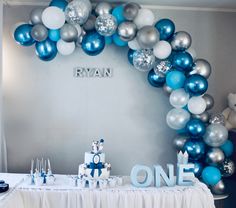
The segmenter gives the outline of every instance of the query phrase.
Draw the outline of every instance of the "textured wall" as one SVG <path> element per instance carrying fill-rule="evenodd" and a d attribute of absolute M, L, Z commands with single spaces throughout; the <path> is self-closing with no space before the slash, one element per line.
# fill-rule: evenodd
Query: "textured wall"
<path fill-rule="evenodd" d="M 165 115 L 171 107 L 168 103 L 168 99 L 163 92 L 148 85 L 145 74 L 138 72 L 128 65 L 126 54 L 128 49 L 118 48 L 114 46 L 106 48 L 102 54 L 96 57 L 87 57 L 79 48 L 71 57 L 63 57 L 59 55 L 54 61 L 47 63 L 40 61 L 34 54 L 34 48 L 24 48 L 16 45 L 11 36 L 11 26 L 20 21 L 28 21 L 28 16 L 32 7 L 5 7 L 4 20 L 4 76 L 5 98 L 6 134 L 8 144 L 8 156 L 9 172 L 28 172 L 30 159 L 37 156 L 50 157 L 55 171 L 59 173 L 77 173 L 78 163 L 83 162 L 84 151 L 90 149 L 91 140 L 98 138 L 104 138 L 106 142 L 105 147 L 107 159 L 113 166 L 113 174 L 129 174 L 131 167 L 136 163 L 150 164 L 159 163 L 164 164 L 175 160 L 175 153 L 171 145 L 175 132 L 169 129 L 165 122 Z M 234 25 L 236 18 L 234 13 L 199 12 L 181 11 L 156 11 L 156 17 L 171 17 L 176 23 L 177 29 L 189 31 L 193 38 L 193 44 L 199 56 L 208 59 L 213 68 L 213 73 L 209 81 L 210 85 L 209 92 L 213 94 L 216 99 L 215 111 L 221 110 L 226 106 L 225 98 L 228 92 L 236 91 L 235 74 L 235 53 L 236 43 L 234 39 L 236 31 Z M 112 67 L 115 75 L 110 79 L 79 79 L 73 78 L 73 69 L 76 66 L 95 67 Z"/>

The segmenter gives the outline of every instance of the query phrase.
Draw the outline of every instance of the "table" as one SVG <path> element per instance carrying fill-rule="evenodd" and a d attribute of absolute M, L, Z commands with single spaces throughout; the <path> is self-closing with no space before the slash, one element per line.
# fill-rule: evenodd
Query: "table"
<path fill-rule="evenodd" d="M 55 185 L 49 186 L 42 186 L 28 185 L 25 179 L 27 175 L 21 174 L 0 174 L 0 178 L 7 181 L 10 185 L 10 191 L 0 196 L 0 208 L 78 208 L 155 208 L 214 208 L 214 200 L 212 195 L 206 185 L 200 182 L 196 179 L 194 186 L 185 187 L 181 186 L 156 188 L 155 187 L 143 188 L 136 188 L 130 185 L 128 178 L 125 178 L 125 184 L 119 187 L 103 189 L 93 189 L 85 188 L 83 189 L 68 185 L 68 176 L 64 175 L 56 175 L 57 179 Z"/>

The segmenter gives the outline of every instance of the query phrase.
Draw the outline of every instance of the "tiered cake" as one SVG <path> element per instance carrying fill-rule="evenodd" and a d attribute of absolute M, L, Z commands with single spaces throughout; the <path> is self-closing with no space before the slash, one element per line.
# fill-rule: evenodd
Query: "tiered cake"
<path fill-rule="evenodd" d="M 105 153 L 102 152 L 103 148 L 104 140 L 102 139 L 99 141 L 93 141 L 92 146 L 92 151 L 90 152 L 85 152 L 84 164 L 79 165 L 79 170 L 78 174 L 80 178 L 84 177 L 91 178 L 100 179 L 98 178 L 105 179 L 106 179 L 110 177 L 111 164 L 105 162 Z"/>

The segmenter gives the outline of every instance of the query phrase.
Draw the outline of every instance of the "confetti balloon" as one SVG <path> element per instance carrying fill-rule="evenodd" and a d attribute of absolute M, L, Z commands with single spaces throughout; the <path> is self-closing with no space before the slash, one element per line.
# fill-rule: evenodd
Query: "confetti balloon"
<path fill-rule="evenodd" d="M 95 23 L 95 27 L 97 31 L 100 35 L 106 36 L 110 36 L 114 34 L 116 32 L 117 26 L 117 22 L 115 18 L 115 17 L 110 14 L 105 14 L 103 15 L 102 15 L 98 17 L 97 18 Z"/>
<path fill-rule="evenodd" d="M 160 75 L 164 77 L 165 77 L 168 72 L 171 71 L 172 67 L 171 61 L 167 60 L 157 60 L 155 64 L 154 69 L 155 73 Z"/>
<path fill-rule="evenodd" d="M 219 167 L 220 170 L 223 177 L 228 177 L 232 176 L 235 172 L 235 165 L 233 161 L 227 158 Z"/>
<path fill-rule="evenodd" d="M 225 125 L 225 118 L 223 114 L 219 113 L 217 114 L 213 114 L 210 118 L 209 122 L 212 124 L 218 124 Z"/>

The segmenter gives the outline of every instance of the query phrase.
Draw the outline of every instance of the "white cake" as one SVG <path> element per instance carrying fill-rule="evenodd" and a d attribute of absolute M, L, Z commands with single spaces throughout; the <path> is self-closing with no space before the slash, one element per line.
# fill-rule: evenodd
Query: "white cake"
<path fill-rule="evenodd" d="M 99 141 L 93 142 L 92 147 L 92 151 L 90 152 L 85 152 L 84 163 L 80 165 L 79 166 L 78 174 L 80 178 L 83 177 L 98 179 L 105 179 L 109 178 L 110 174 L 111 166 L 110 164 L 105 162 L 105 153 L 102 152 L 104 139 Z"/>

